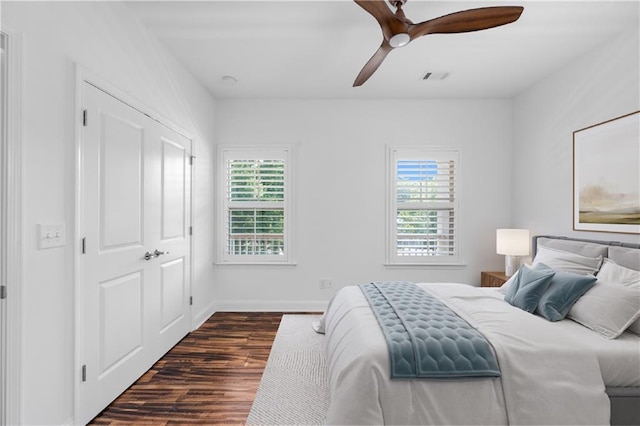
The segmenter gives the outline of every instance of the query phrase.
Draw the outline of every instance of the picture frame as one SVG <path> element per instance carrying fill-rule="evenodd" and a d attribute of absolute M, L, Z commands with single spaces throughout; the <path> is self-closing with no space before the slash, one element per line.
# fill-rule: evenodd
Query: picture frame
<path fill-rule="evenodd" d="M 617 233 L 640 234 L 640 110 L 572 132 L 573 134 L 573 229 L 577 231 L 588 231 Z"/>

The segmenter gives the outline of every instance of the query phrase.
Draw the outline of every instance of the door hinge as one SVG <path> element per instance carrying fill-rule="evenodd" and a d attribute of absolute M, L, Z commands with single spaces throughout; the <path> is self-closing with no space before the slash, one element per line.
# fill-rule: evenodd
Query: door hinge
<path fill-rule="evenodd" d="M 193 296 L 190 296 L 189 300 L 189 304 L 192 305 L 193 305 Z"/>
<path fill-rule="evenodd" d="M 86 237 L 83 237 L 81 240 L 81 252 L 82 254 L 86 254 Z"/>
<path fill-rule="evenodd" d="M 189 235 L 193 235 L 193 228 L 191 225 L 189 228 Z"/>
<path fill-rule="evenodd" d="M 81 378 L 82 382 L 86 382 L 86 364 L 82 366 L 81 371 Z"/>
<path fill-rule="evenodd" d="M 82 119 L 83 126 L 86 127 L 88 124 L 88 112 L 85 108 L 85 110 L 83 110 Z"/>
<path fill-rule="evenodd" d="M 195 157 L 196 158 L 193 154 L 192 156 L 191 154 L 189 162 L 191 166 L 192 165 L 193 165 L 195 161 Z"/>
<path fill-rule="evenodd" d="M 2 299 L 6 299 L 7 297 L 7 292 L 6 287 L 7 286 L 3 285 L 1 286 L 0 287 L 0 300 Z"/>

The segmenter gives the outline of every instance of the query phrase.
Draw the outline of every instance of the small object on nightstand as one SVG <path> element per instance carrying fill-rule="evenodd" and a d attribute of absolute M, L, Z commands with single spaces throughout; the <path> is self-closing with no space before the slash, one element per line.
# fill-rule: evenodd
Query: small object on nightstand
<path fill-rule="evenodd" d="M 482 271 L 481 274 L 481 287 L 499 287 L 503 285 L 503 284 L 510 278 L 503 273 L 505 272 L 486 272 Z"/>
<path fill-rule="evenodd" d="M 496 253 L 505 255 L 505 275 L 508 277 L 512 276 L 517 270 L 519 266 L 519 256 L 527 256 L 529 253 L 529 231 L 525 229 L 498 229 L 496 232 Z"/>

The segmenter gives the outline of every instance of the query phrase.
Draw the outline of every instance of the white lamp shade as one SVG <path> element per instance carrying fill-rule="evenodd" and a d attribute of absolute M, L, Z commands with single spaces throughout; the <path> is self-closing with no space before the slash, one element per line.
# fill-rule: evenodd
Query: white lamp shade
<path fill-rule="evenodd" d="M 525 256 L 529 255 L 530 245 L 530 241 L 529 230 L 523 229 L 497 229 L 496 236 L 496 250 L 497 254 L 516 256 Z"/>

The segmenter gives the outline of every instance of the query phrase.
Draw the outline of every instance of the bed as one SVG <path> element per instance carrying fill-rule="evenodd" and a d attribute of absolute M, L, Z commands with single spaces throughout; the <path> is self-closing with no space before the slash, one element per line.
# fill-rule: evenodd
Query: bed
<path fill-rule="evenodd" d="M 377 303 L 364 287 L 352 286 L 341 289 L 330 303 L 320 325 L 326 336 L 328 375 L 331 402 L 325 421 L 329 424 L 640 424 L 640 334 L 640 282 L 636 281 L 640 270 L 640 245 L 536 235 L 533 239 L 533 265 L 524 266 L 501 288 L 480 288 L 462 283 L 411 283 L 411 291 L 423 291 L 488 340 L 499 369 L 498 375 L 478 374 L 443 376 L 428 372 L 416 378 L 398 373 L 393 363 L 399 357 L 387 346 L 387 340 L 394 340 L 392 329 L 383 331 L 382 323 L 390 322 L 377 309 L 388 315 L 389 309 L 376 307 Z M 518 288 L 529 275 L 550 277 L 543 293 L 565 294 L 570 287 L 559 287 L 567 277 L 583 283 L 567 309 L 567 302 L 547 297 L 548 304 L 537 306 L 530 312 L 512 303 Z M 409 283 L 379 283 L 379 291 L 391 300 L 397 288 L 409 287 Z M 559 320 L 557 310 L 567 310 Z M 406 346 L 404 342 L 396 342 L 396 346 Z"/>

